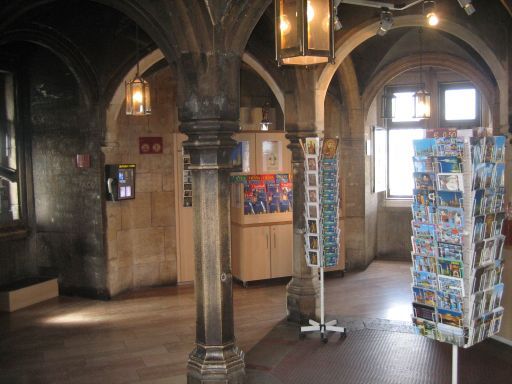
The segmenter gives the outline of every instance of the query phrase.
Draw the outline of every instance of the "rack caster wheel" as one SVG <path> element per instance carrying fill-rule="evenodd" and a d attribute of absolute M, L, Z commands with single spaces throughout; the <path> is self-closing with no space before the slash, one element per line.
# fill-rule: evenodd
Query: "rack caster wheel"
<path fill-rule="evenodd" d="M 328 338 L 324 335 L 322 333 L 321 337 L 321 341 L 325 344 L 328 342 Z"/>
<path fill-rule="evenodd" d="M 347 331 L 343 331 L 345 332 L 340 333 L 340 339 L 345 339 L 347 336 Z"/>
<path fill-rule="evenodd" d="M 299 332 L 299 338 L 300 340 L 304 340 L 306 338 L 306 334 L 303 332 Z"/>

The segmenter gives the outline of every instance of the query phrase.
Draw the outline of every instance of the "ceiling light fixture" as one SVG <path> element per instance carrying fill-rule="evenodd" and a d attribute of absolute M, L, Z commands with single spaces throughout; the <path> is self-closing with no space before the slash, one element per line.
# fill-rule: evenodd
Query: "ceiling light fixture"
<path fill-rule="evenodd" d="M 474 13 L 475 11 L 475 9 L 473 5 L 471 0 L 458 0 L 460 6 L 464 9 L 468 16 Z"/>
<path fill-rule="evenodd" d="M 414 118 L 425 119 L 430 118 L 431 102 L 431 97 L 429 92 L 425 88 L 423 82 L 422 73 L 423 71 L 422 66 L 423 44 L 423 40 L 422 33 L 423 35 L 423 30 L 420 26 L 419 31 L 420 59 L 420 66 L 419 70 L 420 74 L 420 81 L 418 87 L 418 89 L 414 95 L 415 107 Z"/>
<path fill-rule="evenodd" d="M 130 81 L 125 84 L 126 108 L 126 115 L 147 115 L 151 114 L 150 95 L 150 90 L 148 82 L 141 77 L 139 73 L 139 48 L 138 27 L 136 24 L 136 58 L 137 60 L 135 77 Z"/>
<path fill-rule="evenodd" d="M 334 60 L 334 15 L 333 0 L 275 0 L 275 23 L 276 57 L 279 65 L 311 65 L 330 62 Z"/>
<path fill-rule="evenodd" d="M 423 12 L 426 17 L 427 21 L 430 26 L 434 26 L 438 25 L 439 21 L 439 19 L 435 11 L 436 9 L 436 5 L 435 1 L 424 1 L 423 4 Z"/>
<path fill-rule="evenodd" d="M 393 18 L 392 14 L 387 8 L 383 8 L 380 15 L 380 20 L 379 27 L 377 31 L 377 35 L 383 36 L 392 28 L 393 24 Z"/>

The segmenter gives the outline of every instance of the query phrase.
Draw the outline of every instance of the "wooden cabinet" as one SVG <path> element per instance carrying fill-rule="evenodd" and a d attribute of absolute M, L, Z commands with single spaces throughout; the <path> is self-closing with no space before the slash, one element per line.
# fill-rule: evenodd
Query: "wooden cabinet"
<path fill-rule="evenodd" d="M 292 224 L 288 223 L 269 225 L 246 226 L 235 224 L 232 225 L 232 267 L 234 276 L 245 284 L 249 281 L 259 280 L 280 277 L 291 276 L 292 272 Z"/>

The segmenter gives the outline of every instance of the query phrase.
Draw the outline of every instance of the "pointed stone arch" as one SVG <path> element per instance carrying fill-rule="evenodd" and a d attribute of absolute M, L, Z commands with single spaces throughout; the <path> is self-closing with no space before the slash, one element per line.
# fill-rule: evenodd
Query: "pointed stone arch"
<path fill-rule="evenodd" d="M 481 57 L 490 68 L 498 85 L 499 98 L 498 125 L 501 131 L 505 132 L 508 127 L 508 74 L 507 70 L 496 55 L 486 43 L 473 31 L 463 26 L 452 20 L 446 19 L 436 27 L 438 29 L 454 36 L 465 42 L 473 48 Z M 338 42 L 336 46 L 336 57 L 334 65 L 326 65 L 320 70 L 316 87 L 316 104 L 319 108 L 323 103 L 329 84 L 337 69 L 346 57 L 358 46 L 370 38 L 376 35 L 379 23 L 377 20 L 369 23 L 363 24 L 344 39 Z M 424 18 L 420 15 L 407 15 L 394 18 L 394 28 L 416 27 L 424 25 Z M 317 125 L 323 126 L 323 109 L 317 109 Z"/>
<path fill-rule="evenodd" d="M 362 96 L 364 117 L 366 116 L 373 101 L 383 87 L 391 80 L 402 73 L 408 70 L 420 67 L 420 60 L 421 58 L 422 65 L 447 68 L 462 75 L 472 81 L 483 95 L 489 104 L 492 114 L 493 127 L 499 127 L 499 95 L 497 87 L 490 79 L 466 60 L 457 56 L 445 53 L 428 53 L 421 56 L 419 55 L 412 55 L 398 59 L 382 68 L 377 75 L 373 78 L 364 91 Z"/>

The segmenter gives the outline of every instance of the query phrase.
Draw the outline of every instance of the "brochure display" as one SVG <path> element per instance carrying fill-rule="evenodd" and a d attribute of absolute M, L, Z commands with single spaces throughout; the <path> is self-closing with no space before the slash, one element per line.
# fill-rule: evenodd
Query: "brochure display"
<path fill-rule="evenodd" d="M 318 267 L 320 272 L 320 308 L 321 316 L 320 323 L 309 319 L 309 326 L 301 326 L 301 337 L 306 332 L 320 332 L 322 341 L 327 342 L 326 331 L 339 332 L 345 334 L 345 328 L 336 326 L 336 320 L 325 323 L 324 314 L 324 267 L 337 265 L 339 256 L 339 216 L 338 209 L 339 205 L 338 160 L 338 139 L 328 138 L 323 139 L 315 138 L 307 138 L 302 144 L 305 157 L 305 220 L 306 224 L 305 233 L 305 253 L 307 266 Z"/>
<path fill-rule="evenodd" d="M 501 304 L 503 291 L 502 274 L 503 269 L 502 250 L 505 239 L 502 230 L 505 214 L 504 210 L 505 136 L 489 137 L 452 137 L 430 138 L 414 141 L 414 185 L 412 211 L 412 259 L 413 323 L 418 333 L 436 340 L 453 344 L 453 363 L 456 368 L 457 347 L 467 348 L 499 332 L 504 310 Z"/>

